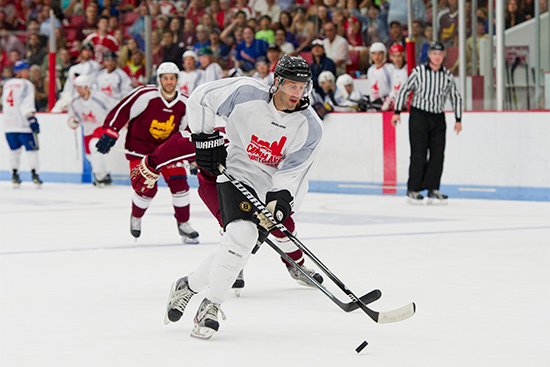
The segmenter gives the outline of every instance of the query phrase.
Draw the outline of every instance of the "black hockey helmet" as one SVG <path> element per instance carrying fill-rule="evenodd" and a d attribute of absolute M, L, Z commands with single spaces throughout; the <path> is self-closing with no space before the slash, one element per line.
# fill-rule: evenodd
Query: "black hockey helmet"
<path fill-rule="evenodd" d="M 285 53 L 280 59 L 275 67 L 274 71 L 275 77 L 280 77 L 299 82 L 310 82 L 312 77 L 312 73 L 309 66 L 307 62 L 303 57 L 299 56 L 290 56 Z"/>
<path fill-rule="evenodd" d="M 429 44 L 428 51 L 428 52 L 433 51 L 445 51 L 445 47 L 443 43 L 438 41 L 433 41 Z"/>

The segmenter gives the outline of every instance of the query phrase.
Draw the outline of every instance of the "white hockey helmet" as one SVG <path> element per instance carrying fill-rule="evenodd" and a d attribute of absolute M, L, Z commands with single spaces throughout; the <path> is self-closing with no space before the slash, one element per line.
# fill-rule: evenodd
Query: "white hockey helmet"
<path fill-rule="evenodd" d="M 160 84 L 160 76 L 164 74 L 175 74 L 177 79 L 178 78 L 180 70 L 176 64 L 171 62 L 162 62 L 157 69 L 156 73 L 157 75 L 157 84 L 161 85 Z"/>
<path fill-rule="evenodd" d="M 74 79 L 73 84 L 75 87 L 79 86 L 83 87 L 87 87 L 90 88 L 93 83 L 93 82 L 92 78 L 89 75 L 83 74 L 81 75 L 80 75 Z"/>
<path fill-rule="evenodd" d="M 370 54 L 372 54 L 374 52 L 383 52 L 385 56 L 387 54 L 387 50 L 385 45 L 381 42 L 376 42 L 372 44 L 370 48 Z"/>
<path fill-rule="evenodd" d="M 343 74 L 337 78 L 336 83 L 336 87 L 344 97 L 344 98 L 348 98 L 349 94 L 345 87 L 349 85 L 353 85 L 353 78 L 348 74 Z"/>
<path fill-rule="evenodd" d="M 327 81 L 334 81 L 335 79 L 335 78 L 334 74 L 330 71 L 326 70 L 328 71 L 325 71 L 321 72 L 318 78 L 318 83 L 324 82 Z"/>
<path fill-rule="evenodd" d="M 198 62 L 198 54 L 191 50 L 187 50 L 189 51 L 185 51 L 182 56 L 182 60 L 185 60 L 186 57 L 191 57 L 196 61 L 194 62 Z"/>

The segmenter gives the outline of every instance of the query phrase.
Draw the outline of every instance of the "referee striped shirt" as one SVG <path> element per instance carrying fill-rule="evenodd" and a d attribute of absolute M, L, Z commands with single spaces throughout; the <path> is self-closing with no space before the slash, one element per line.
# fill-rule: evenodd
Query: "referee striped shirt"
<path fill-rule="evenodd" d="M 429 64 L 423 64 L 414 68 L 409 76 L 406 84 L 400 89 L 395 106 L 395 113 L 399 114 L 408 95 L 412 90 L 414 93 L 411 102 L 412 107 L 428 112 L 436 114 L 443 113 L 445 103 L 447 96 L 449 96 L 456 118 L 457 123 L 461 121 L 462 113 L 462 98 L 457 89 L 452 73 L 443 66 L 437 72 L 430 68 Z"/>

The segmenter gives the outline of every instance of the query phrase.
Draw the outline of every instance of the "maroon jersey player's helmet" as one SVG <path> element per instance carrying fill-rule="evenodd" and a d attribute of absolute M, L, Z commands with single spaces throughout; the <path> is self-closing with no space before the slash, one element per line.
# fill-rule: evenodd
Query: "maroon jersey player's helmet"
<path fill-rule="evenodd" d="M 169 62 L 162 62 L 157 69 L 156 73 L 157 75 L 157 84 L 160 85 L 160 76 L 164 74 L 175 74 L 177 79 L 179 75 L 179 69 L 175 63 Z"/>

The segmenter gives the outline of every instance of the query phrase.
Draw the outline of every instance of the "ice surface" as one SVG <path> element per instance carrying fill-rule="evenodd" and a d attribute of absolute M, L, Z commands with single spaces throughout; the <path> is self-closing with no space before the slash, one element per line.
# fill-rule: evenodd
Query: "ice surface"
<path fill-rule="evenodd" d="M 142 236 L 136 243 L 129 233 L 131 189 L 127 186 L 99 189 L 86 185 L 44 183 L 42 191 L 25 182 L 19 190 L 13 190 L 9 182 L 0 182 L 0 366 L 9 366 L 369 366 L 550 366 L 550 203 L 451 199 L 445 207 L 407 206 L 403 197 L 309 194 L 297 218 L 299 238 L 358 296 L 378 287 L 384 296 L 370 307 L 385 311 L 416 301 L 417 314 L 407 321 L 377 326 L 360 310 L 346 314 L 318 290 L 305 288 L 292 281 L 275 252 L 265 245 L 249 262 L 245 270 L 246 285 L 240 298 L 230 295 L 223 308 L 229 319 L 221 322 L 220 330 L 210 341 L 191 339 L 192 319 L 202 298 L 194 297 L 180 322 L 165 326 L 163 322 L 166 299 L 172 281 L 192 271 L 205 256 L 215 249 L 219 240 L 218 226 L 192 189 L 192 225 L 200 232 L 201 245 L 183 245 L 178 235 L 167 188 L 161 188 L 142 222 Z M 370 343 L 359 355 L 354 350 L 364 339 Z M 333 293 L 346 299 L 334 286 Z"/>

